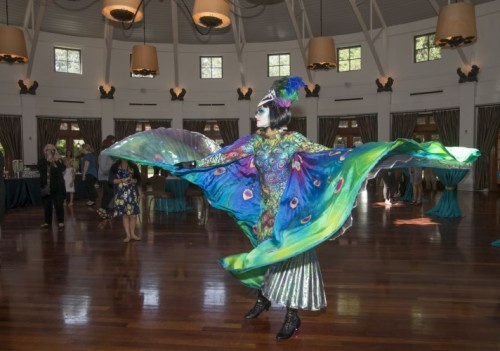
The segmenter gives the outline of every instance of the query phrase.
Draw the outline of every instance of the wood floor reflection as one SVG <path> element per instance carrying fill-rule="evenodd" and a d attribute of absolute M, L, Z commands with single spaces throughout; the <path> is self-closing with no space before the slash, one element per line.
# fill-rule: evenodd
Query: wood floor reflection
<path fill-rule="evenodd" d="M 253 304 L 255 295 L 219 267 L 217 260 L 226 255 L 250 250 L 250 246 L 234 222 L 225 213 L 211 209 L 206 219 L 200 212 L 143 214 L 137 226 L 143 241 L 125 244 L 121 220 L 101 221 L 93 210 L 78 201 L 73 210 L 66 208 L 66 228 L 49 230 L 39 228 L 42 218 L 42 208 L 23 208 L 8 211 L 0 239 L 0 350 L 180 350 L 337 350 L 341 351 L 376 350 L 483 351 L 500 350 L 500 249 L 491 247 L 490 242 L 500 237 L 500 200 L 495 193 L 460 192 L 459 199 L 465 218 L 451 220 L 425 217 L 424 211 L 432 206 L 439 195 L 425 194 L 426 202 L 420 208 L 405 203 L 386 208 L 378 195 L 369 192 L 361 195 L 353 213 L 354 223 L 351 229 L 337 241 L 328 241 L 317 248 L 326 288 L 328 308 L 320 313 L 303 312 L 299 337 L 277 343 L 275 336 L 283 321 L 284 309 L 275 305 L 256 320 L 246 321 L 241 317 Z"/>

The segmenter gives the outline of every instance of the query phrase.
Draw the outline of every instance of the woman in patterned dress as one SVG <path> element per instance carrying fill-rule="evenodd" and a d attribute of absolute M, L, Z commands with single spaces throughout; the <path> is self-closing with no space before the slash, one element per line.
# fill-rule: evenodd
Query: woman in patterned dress
<path fill-rule="evenodd" d="M 254 231 L 259 243 L 271 238 L 281 198 L 287 184 L 292 168 L 292 154 L 299 152 L 317 152 L 329 149 L 325 146 L 313 143 L 307 139 L 300 133 L 287 131 L 286 127 L 291 118 L 290 108 L 292 99 L 288 100 L 279 95 L 278 86 L 288 83 L 288 80 L 280 80 L 274 84 L 275 88 L 267 95 L 260 102 L 255 116 L 258 130 L 252 137 L 238 148 L 226 153 L 222 152 L 207 157 L 201 160 L 178 164 L 178 168 L 205 167 L 224 165 L 251 154 L 255 156 L 255 163 L 260 179 L 260 194 L 261 202 L 260 219 Z M 264 310 L 268 310 L 272 303 L 285 306 L 287 310 L 284 322 L 281 329 L 275 337 L 279 340 L 290 338 L 300 326 L 301 321 L 298 315 L 298 309 L 317 311 L 326 307 L 326 298 L 320 269 L 315 250 L 312 249 L 271 266 L 267 270 L 264 280 L 257 293 L 258 297 L 254 307 L 245 314 L 245 319 L 253 319 L 258 317 Z M 299 88 L 304 83 L 300 79 Z"/>
<path fill-rule="evenodd" d="M 137 220 L 137 216 L 140 212 L 139 205 L 139 193 L 138 186 L 141 180 L 139 169 L 133 162 L 121 159 L 114 163 L 110 169 L 109 178 L 109 182 L 113 184 L 115 189 L 114 212 L 114 217 L 122 217 L 123 224 L 126 235 L 124 242 L 128 242 L 131 240 L 141 240 L 141 238 L 135 234 L 135 229 Z"/>

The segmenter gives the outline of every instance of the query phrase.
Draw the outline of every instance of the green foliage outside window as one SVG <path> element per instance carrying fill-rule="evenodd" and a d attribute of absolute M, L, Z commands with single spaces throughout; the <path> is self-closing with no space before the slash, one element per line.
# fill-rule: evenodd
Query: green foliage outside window
<path fill-rule="evenodd" d="M 290 54 L 273 54 L 268 56 L 268 77 L 281 77 L 290 75 Z"/>
<path fill-rule="evenodd" d="M 341 72 L 353 71 L 357 70 L 361 70 L 361 46 L 356 46 L 354 47 L 339 48 L 337 51 L 338 71 Z"/>
<path fill-rule="evenodd" d="M 80 50 L 69 49 L 65 48 L 57 48 L 57 46 L 54 50 L 55 58 L 55 71 L 57 72 L 68 73 L 81 74 L 81 54 Z"/>
<path fill-rule="evenodd" d="M 441 48 L 434 45 L 435 33 L 430 33 L 432 34 L 427 34 L 414 37 L 414 62 L 418 63 L 419 62 L 423 62 L 437 60 L 441 58 Z"/>
<path fill-rule="evenodd" d="M 200 75 L 201 79 L 219 79 L 223 78 L 223 61 L 221 56 L 216 56 L 212 57 L 200 57 Z"/>

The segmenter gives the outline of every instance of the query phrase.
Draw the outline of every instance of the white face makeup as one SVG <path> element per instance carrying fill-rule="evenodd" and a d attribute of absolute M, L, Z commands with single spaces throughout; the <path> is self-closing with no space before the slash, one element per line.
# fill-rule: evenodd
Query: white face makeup
<path fill-rule="evenodd" d="M 256 112 L 255 116 L 256 120 L 256 124 L 257 128 L 266 128 L 270 126 L 270 118 L 269 109 L 268 107 L 260 106 Z"/>

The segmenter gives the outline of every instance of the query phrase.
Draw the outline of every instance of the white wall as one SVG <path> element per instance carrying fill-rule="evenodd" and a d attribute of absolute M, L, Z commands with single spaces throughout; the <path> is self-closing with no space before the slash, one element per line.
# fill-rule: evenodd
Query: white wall
<path fill-rule="evenodd" d="M 36 163 L 36 116 L 83 117 L 102 117 L 103 135 L 114 133 L 114 118 L 173 118 L 173 127 L 182 127 L 182 118 L 240 118 L 240 134 L 247 134 L 250 130 L 249 117 L 253 116 L 256 103 L 267 91 L 273 80 L 267 76 L 267 54 L 289 52 L 292 57 L 291 74 L 308 77 L 296 41 L 272 43 L 246 44 L 244 57 L 247 85 L 254 90 L 251 102 L 237 100 L 236 89 L 241 85 L 238 62 L 234 45 L 179 45 L 179 82 L 187 91 L 184 102 L 171 101 L 169 91 L 174 86 L 173 47 L 169 44 L 156 45 L 160 64 L 160 75 L 153 79 L 129 77 L 129 57 L 133 43 L 113 41 L 109 84 L 116 87 L 115 100 L 101 100 L 97 86 L 104 84 L 105 66 L 105 49 L 104 40 L 41 33 L 31 76 L 39 85 L 36 96 L 19 94 L 17 80 L 25 78 L 26 66 L 0 65 L 0 114 L 23 115 L 23 145 L 25 164 Z M 381 76 L 362 33 L 334 37 L 337 47 L 362 45 L 362 71 L 343 73 L 333 71 L 312 73 L 313 81 L 321 86 L 320 98 L 301 99 L 292 111 L 295 116 L 308 116 L 308 137 L 317 141 L 317 115 L 344 115 L 364 113 L 379 113 L 379 140 L 389 140 L 389 112 L 424 110 L 453 107 L 461 107 L 461 144 L 467 146 L 474 145 L 474 105 L 500 103 L 500 42 L 497 37 L 500 32 L 500 0 L 476 6 L 479 42 L 464 49 L 466 58 L 473 64 L 480 66 L 479 83 L 458 84 L 457 67 L 467 70 L 455 50 L 442 50 L 442 60 L 417 64 L 413 63 L 413 36 L 435 31 L 436 18 L 393 27 L 387 29 L 387 46 L 380 38 L 375 44 L 387 76 L 394 77 L 393 93 L 377 93 L 374 81 Z M 82 49 L 83 75 L 54 73 L 53 50 L 54 45 Z M 223 79 L 203 80 L 199 79 L 199 59 L 200 55 L 222 55 L 224 63 Z M 411 92 L 443 90 L 442 94 L 410 96 Z M 334 102 L 335 98 L 363 97 L 362 101 Z M 84 104 L 56 103 L 55 99 L 84 101 Z M 132 103 L 156 103 L 158 106 L 128 106 Z M 225 106 L 199 107 L 199 103 L 217 103 Z"/>

